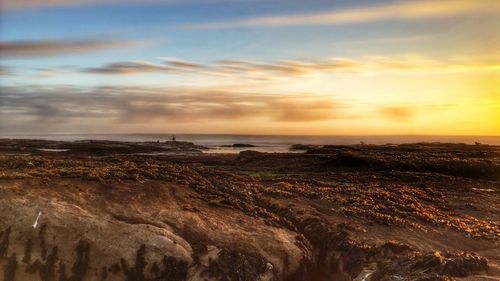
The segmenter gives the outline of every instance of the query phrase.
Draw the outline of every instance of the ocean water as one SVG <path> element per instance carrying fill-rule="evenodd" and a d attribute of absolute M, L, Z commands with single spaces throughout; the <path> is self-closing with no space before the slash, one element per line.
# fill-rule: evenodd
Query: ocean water
<path fill-rule="evenodd" d="M 301 136 L 295 135 L 291 136 L 263 135 L 235 135 L 213 134 L 176 134 L 175 136 L 177 141 L 186 141 L 212 148 L 205 152 L 216 153 L 237 153 L 242 150 L 255 150 L 265 152 L 288 152 L 291 145 L 296 144 L 312 144 L 321 145 L 330 144 L 339 145 L 358 144 L 361 142 L 368 144 L 385 144 L 390 143 L 394 144 L 424 142 L 435 142 L 458 143 L 474 144 L 476 142 L 493 145 L 500 145 L 500 136 L 440 136 L 418 135 L 350 136 Z M 165 141 L 170 139 L 174 135 L 170 134 L 52 134 L 48 135 L 0 135 L 0 138 L 23 138 L 72 141 L 77 140 L 87 140 L 91 139 L 98 140 L 132 141 L 136 142 L 149 141 Z M 229 148 L 220 146 L 234 144 L 236 143 L 249 144 L 257 146 L 250 148 Z"/>

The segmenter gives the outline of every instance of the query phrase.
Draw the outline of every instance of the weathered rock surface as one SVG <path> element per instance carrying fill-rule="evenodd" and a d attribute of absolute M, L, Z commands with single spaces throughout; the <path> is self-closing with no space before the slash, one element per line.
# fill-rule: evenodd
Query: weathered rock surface
<path fill-rule="evenodd" d="M 2 229 L 1 241 L 3 246 L 1 254 L 5 273 L 11 258 L 17 262 L 15 280 L 77 280 L 204 280 L 210 277 L 239 274 L 254 279 L 274 276 L 277 271 L 284 273 L 297 270 L 302 254 L 301 249 L 295 244 L 295 234 L 284 229 L 267 226 L 262 222 L 247 222 L 249 218 L 204 210 L 197 206 L 197 212 L 190 211 L 189 196 L 185 202 L 175 200 L 170 192 L 179 188 L 149 181 L 150 188 L 166 190 L 156 192 L 157 198 L 139 198 L 146 195 L 134 192 L 129 195 L 105 191 L 115 187 L 98 183 L 85 183 L 69 180 L 64 183 L 14 182 L 3 182 L 1 186 L 0 211 L 2 215 L 0 222 Z M 119 185 L 131 188 L 140 188 L 140 184 L 123 182 Z M 240 273 L 234 262 L 239 262 L 248 272 Z M 39 211 L 43 212 L 36 228 L 32 227 Z M 283 265 L 285 255 L 290 264 Z"/>
<path fill-rule="evenodd" d="M 499 184 L 490 173 L 498 166 L 498 151 L 493 147 L 468 147 L 464 150 L 438 148 L 412 150 L 411 155 L 421 162 L 429 161 L 436 168 L 443 159 L 451 169 L 430 169 L 426 172 L 409 171 L 408 166 L 396 170 L 389 168 L 402 161 L 401 148 L 373 148 L 364 154 L 361 148 L 353 157 L 352 147 L 334 148 L 342 151 L 301 154 L 274 154 L 243 152 L 239 155 L 184 156 L 107 155 L 78 152 L 52 153 L 38 152 L 35 145 L 21 154 L 19 150 L 3 147 L 0 143 L 0 203 L 0 280 L 40 281 L 135 280 L 365 280 L 498 280 L 500 274 L 499 263 L 500 217 Z M 478 174 L 452 175 L 463 167 L 482 167 L 487 161 L 492 167 Z M 367 162 L 366 157 L 384 160 L 384 166 Z M 452 160 L 453 154 L 462 160 L 457 168 Z M 92 151 L 91 144 L 85 143 L 85 150 Z M 389 157 L 396 152 L 397 160 Z"/>

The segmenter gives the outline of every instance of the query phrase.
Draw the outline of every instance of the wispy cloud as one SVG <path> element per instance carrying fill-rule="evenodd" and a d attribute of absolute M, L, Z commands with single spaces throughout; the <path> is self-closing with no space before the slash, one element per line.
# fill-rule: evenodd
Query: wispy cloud
<path fill-rule="evenodd" d="M 159 58 L 162 59 L 167 64 L 173 67 L 181 68 L 186 69 L 204 69 L 204 66 L 200 64 L 195 63 L 190 61 L 185 60 L 176 58 L 164 57 Z"/>
<path fill-rule="evenodd" d="M 143 61 L 132 61 L 130 62 L 119 62 L 107 64 L 101 67 L 89 68 L 83 69 L 83 72 L 89 73 L 106 74 L 138 74 L 152 72 L 166 72 L 173 71 L 173 68 L 170 68 L 165 65 Z"/>
<path fill-rule="evenodd" d="M 142 5 L 146 4 L 151 5 L 183 4 L 187 3 L 194 4 L 225 2 L 243 2 L 248 0 L 2 0 L 0 7 L 5 10 L 31 9 L 36 8 L 64 7 L 98 5 L 100 6 L 107 5 Z"/>
<path fill-rule="evenodd" d="M 194 62 L 173 58 L 162 58 L 162 62 L 158 63 L 143 61 L 117 62 L 96 67 L 81 69 L 80 72 L 99 74 L 134 74 L 153 73 L 174 74 L 178 75 L 189 74 L 244 77 L 264 79 L 272 79 L 323 74 L 378 72 L 383 71 L 412 72 L 431 72 L 435 71 L 444 72 L 485 71 L 500 69 L 500 63 L 493 61 L 486 63 L 479 63 L 474 60 L 460 59 L 460 58 L 441 60 L 413 55 L 391 57 L 383 56 L 373 56 L 357 58 L 328 58 L 321 60 L 290 60 L 268 61 L 231 59 L 219 60 L 205 64 L 199 64 Z"/>
<path fill-rule="evenodd" d="M 81 69 L 81 71 L 85 73 L 104 74 L 132 74 L 155 73 L 180 73 L 201 71 L 205 69 L 205 65 L 198 64 L 185 60 L 174 58 L 159 58 L 164 61 L 161 63 L 156 63 L 145 61 L 136 61 L 116 62 L 97 67 Z"/>
<path fill-rule="evenodd" d="M 155 63 L 143 61 L 118 62 L 104 65 L 99 67 L 82 69 L 82 72 L 90 73 L 109 74 L 138 74 L 150 72 L 167 73 L 196 73 L 212 75 L 231 75 L 235 74 L 242 75 L 280 75 L 291 76 L 304 75 L 316 72 L 341 71 L 353 71 L 359 66 L 356 62 L 345 59 L 329 59 L 322 61 L 307 61 L 287 60 L 272 62 L 267 62 L 247 60 L 221 60 L 205 65 L 174 58 L 160 58 L 165 62 L 161 63 Z"/>
<path fill-rule="evenodd" d="M 41 41 L 6 41 L 0 42 L 0 58 L 23 58 L 27 57 L 31 58 L 56 56 L 60 55 L 69 54 L 93 52 L 113 48 L 121 48 L 144 45 L 147 42 L 129 41 L 90 40 L 69 41 L 59 40 L 43 40 Z"/>
<path fill-rule="evenodd" d="M 54 88 L 32 87 L 4 87 L 0 88 L 1 112 L 8 114 L 14 119 L 55 123 L 68 122 L 76 118 L 90 119 L 103 118 L 112 123 L 134 123 L 146 121 L 171 121 L 196 122 L 200 120 L 208 121 L 212 120 L 241 119 L 253 120 L 257 118 L 261 118 L 276 122 L 308 122 L 342 118 L 338 111 L 346 106 L 332 97 L 322 96 L 281 94 L 241 93 L 242 92 L 205 88 L 199 88 L 105 87 L 86 89 L 67 87 Z"/>
<path fill-rule="evenodd" d="M 320 61 L 309 61 L 289 60 L 285 60 L 274 62 L 244 61 L 240 60 L 224 60 L 216 62 L 217 67 L 221 72 L 230 73 L 238 72 L 257 73 L 271 73 L 294 76 L 297 75 L 303 75 L 315 72 L 344 71 L 349 71 L 356 70 L 359 65 L 357 62 L 347 59 L 327 59 Z"/>
<path fill-rule="evenodd" d="M 10 67 L 0 65 L 0 76 L 4 76 L 13 74 L 13 73 Z"/>
<path fill-rule="evenodd" d="M 314 13 L 264 16 L 244 19 L 206 23 L 186 26 L 191 28 L 212 29 L 245 27 L 272 27 L 287 26 L 310 25 L 325 25 L 344 24 L 373 22 L 391 20 L 417 20 L 437 18 L 473 13 L 484 12 L 489 12 L 500 7 L 500 1 L 447 0 L 439 0 L 435 1 L 425 1 L 403 2 L 375 5 L 367 7 L 358 7 L 325 11 Z"/>
<path fill-rule="evenodd" d="M 351 40 L 334 42 L 331 44 L 332 46 L 347 45 L 356 45 L 377 44 L 390 44 L 406 42 L 421 42 L 435 37 L 435 35 L 430 35 L 427 34 L 423 35 L 416 35 L 404 36 L 394 37 L 376 38 L 372 38 L 356 40 Z"/>
<path fill-rule="evenodd" d="M 73 6 L 77 6 L 97 4 L 100 2 L 103 2 L 103 4 L 114 4 L 119 3 L 119 1 L 113 0 L 102 1 L 92 0 L 3 0 L 1 5 L 2 9 L 6 10 L 19 9 L 33 8 L 50 7 Z"/>

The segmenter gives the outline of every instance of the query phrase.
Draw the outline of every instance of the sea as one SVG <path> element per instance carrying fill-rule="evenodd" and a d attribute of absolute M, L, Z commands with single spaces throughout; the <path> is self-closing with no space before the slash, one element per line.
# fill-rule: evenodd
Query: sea
<path fill-rule="evenodd" d="M 62 134 L 30 135 L 26 134 L 18 135 L 6 135 L 0 134 L 0 138 L 14 138 L 33 139 L 56 140 L 68 141 L 85 140 L 105 140 L 137 142 L 150 141 L 165 141 L 169 140 L 174 136 L 177 141 L 185 141 L 190 142 L 210 148 L 204 152 L 213 153 L 238 153 L 243 150 L 252 150 L 264 152 L 289 152 L 290 146 L 294 144 L 333 145 L 344 145 L 365 143 L 366 144 L 395 144 L 425 142 L 460 143 L 473 144 L 477 142 L 483 144 L 496 145 L 500 145 L 500 136 L 447 136 L 425 135 L 348 135 L 328 135 L 309 136 L 291 135 L 242 135 L 220 134 Z M 249 144 L 255 146 L 241 148 L 225 147 L 225 146 L 234 144 Z"/>

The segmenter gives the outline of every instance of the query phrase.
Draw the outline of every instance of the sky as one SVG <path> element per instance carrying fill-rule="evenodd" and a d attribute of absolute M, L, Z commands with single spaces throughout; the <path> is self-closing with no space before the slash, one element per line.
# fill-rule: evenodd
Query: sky
<path fill-rule="evenodd" d="M 0 134 L 123 133 L 199 133 L 309 135 L 500 135 L 500 0 L 273 0 L 0 0 Z"/>

